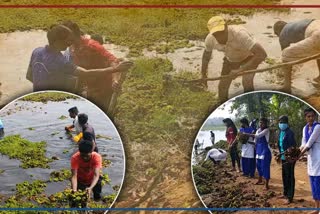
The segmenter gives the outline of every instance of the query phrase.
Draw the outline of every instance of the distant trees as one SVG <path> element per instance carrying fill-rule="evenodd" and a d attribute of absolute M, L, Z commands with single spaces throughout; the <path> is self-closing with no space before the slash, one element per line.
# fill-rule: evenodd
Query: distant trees
<path fill-rule="evenodd" d="M 250 120 L 256 118 L 265 117 L 269 119 L 270 123 L 270 128 L 274 130 L 278 130 L 278 118 L 282 115 L 287 115 L 289 118 L 289 125 L 294 132 L 298 145 L 301 143 L 302 133 L 302 129 L 305 124 L 305 118 L 304 120 L 303 110 L 308 107 L 305 103 L 293 97 L 281 94 L 269 92 L 257 92 L 257 93 L 245 95 L 237 98 L 233 102 L 231 108 L 231 113 L 236 110 L 236 117 L 238 121 L 241 117 L 246 117 Z"/>

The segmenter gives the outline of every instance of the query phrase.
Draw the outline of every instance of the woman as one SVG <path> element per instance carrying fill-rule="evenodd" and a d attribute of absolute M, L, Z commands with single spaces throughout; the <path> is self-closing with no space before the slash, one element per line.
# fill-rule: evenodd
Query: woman
<path fill-rule="evenodd" d="M 230 155 L 232 162 L 232 168 L 234 172 L 235 170 L 235 166 L 237 162 L 238 167 L 238 171 L 236 172 L 241 172 L 240 161 L 239 155 L 238 154 L 236 138 L 237 134 L 237 129 L 233 122 L 230 118 L 227 118 L 223 120 L 223 122 L 225 125 L 227 129 L 226 130 L 226 135 L 227 141 L 229 145 L 228 147 L 229 149 Z"/>
<path fill-rule="evenodd" d="M 266 182 L 265 185 L 265 189 L 268 190 L 269 189 L 270 171 L 271 159 L 272 155 L 271 154 L 271 150 L 269 144 L 269 135 L 268 120 L 265 118 L 261 118 L 259 122 L 259 128 L 256 133 L 257 134 L 252 134 L 242 133 L 245 135 L 256 138 L 255 139 L 256 147 L 256 159 L 257 169 L 259 174 L 259 178 L 256 184 L 259 185 L 263 184 L 262 177 L 265 178 Z"/>
<path fill-rule="evenodd" d="M 254 138 L 252 137 L 247 136 L 243 135 L 243 137 L 240 137 L 240 142 L 242 143 L 241 152 L 241 162 L 243 173 L 243 175 L 249 177 L 249 175 L 252 179 L 254 177 L 256 164 L 254 163 L 256 162 L 255 157 L 255 147 Z M 240 119 L 241 127 L 239 131 L 241 133 L 253 134 L 254 133 L 254 129 L 253 128 L 249 126 L 249 121 L 245 118 Z"/>

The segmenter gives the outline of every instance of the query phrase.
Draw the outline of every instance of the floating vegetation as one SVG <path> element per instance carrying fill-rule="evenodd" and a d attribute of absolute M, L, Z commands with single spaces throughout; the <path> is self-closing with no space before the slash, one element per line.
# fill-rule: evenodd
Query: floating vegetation
<path fill-rule="evenodd" d="M 34 196 L 41 194 L 44 190 L 45 186 L 46 188 L 46 184 L 44 181 L 38 180 L 36 180 L 31 183 L 30 183 L 27 181 L 21 182 L 23 183 L 16 184 L 16 196 L 19 197 L 26 197 L 30 199 L 33 195 Z"/>
<path fill-rule="evenodd" d="M 2 169 L 0 169 L 0 174 L 1 174 L 6 171 Z"/>
<path fill-rule="evenodd" d="M 69 118 L 67 116 L 63 115 L 62 115 L 57 119 L 63 120 Z"/>
<path fill-rule="evenodd" d="M 71 176 L 72 174 L 70 169 L 63 169 L 59 171 L 54 171 L 50 173 L 50 181 L 57 182 L 66 180 L 71 179 Z"/>
<path fill-rule="evenodd" d="M 107 159 L 103 159 L 102 163 L 102 167 L 105 168 L 109 167 L 111 163 L 111 161 Z"/>
<path fill-rule="evenodd" d="M 62 101 L 64 101 L 68 99 L 79 99 L 79 97 L 70 94 L 59 92 L 40 92 L 42 93 L 37 93 L 25 96 L 26 97 L 21 98 L 22 101 L 29 101 L 46 103 L 49 101 L 57 102 Z"/>
<path fill-rule="evenodd" d="M 70 152 L 68 151 L 70 150 L 66 149 L 64 151 L 63 149 L 63 154 L 66 154 Z"/>
<path fill-rule="evenodd" d="M 28 127 L 30 128 L 26 128 L 31 131 L 35 130 L 36 129 L 32 127 Z"/>
<path fill-rule="evenodd" d="M 46 142 L 42 141 L 43 142 L 32 142 L 20 137 L 20 135 L 13 135 L 11 136 L 7 136 L 1 140 L 0 141 L 0 153 L 6 155 L 7 155 L 11 158 L 19 159 L 22 163 L 23 164 L 19 167 L 26 168 L 33 168 L 37 167 L 44 168 L 49 168 L 49 167 L 48 163 L 53 161 L 45 157 L 45 152 Z"/>
<path fill-rule="evenodd" d="M 62 20 L 76 20 L 80 27 L 90 34 L 99 32 L 101 35 L 106 36 L 106 41 L 119 45 L 129 47 L 130 51 L 130 56 L 141 56 L 142 50 L 153 46 L 162 41 L 168 42 L 172 42 L 185 39 L 190 40 L 203 40 L 208 33 L 206 25 L 208 20 L 211 16 L 224 14 L 249 16 L 257 12 L 273 11 L 286 12 L 291 10 L 287 8 L 283 9 L 272 8 L 268 9 L 234 8 L 215 8 L 213 11 L 211 8 L 205 9 L 206 8 L 188 10 L 182 9 L 137 9 L 131 8 L 130 11 L 123 9 L 112 10 L 110 9 L 83 9 L 79 10 L 75 9 L 65 10 L 51 9 L 15 9 L 13 8 L 0 14 L 1 25 L 0 32 L 11 32 L 17 30 L 24 31 L 34 29 L 47 29 L 53 24 L 59 23 Z M 280 2 L 279 0 L 244 0 L 240 1 L 234 0 L 202 0 L 196 2 L 196 4 L 254 4 L 252 5 L 267 4 L 276 4 Z M 111 4 L 180 4 L 182 1 L 165 1 L 155 0 L 146 2 L 137 0 L 133 1 L 127 1 L 113 0 Z M 38 0 L 31 0 L 29 1 L 19 1 L 19 4 L 43 4 Z M 71 0 L 67 4 L 87 4 L 86 0 L 81 1 Z M 92 0 L 90 4 L 101 4 L 100 0 Z M 181 4 L 195 4 L 194 1 L 188 0 Z M 90 24 L 93 18 L 96 21 L 94 25 Z M 244 23 L 238 19 L 234 23 Z M 160 48 L 161 53 L 166 51 Z M 132 20 L 136 21 L 132 25 Z M 172 49 L 168 47 L 168 52 Z"/>
<path fill-rule="evenodd" d="M 112 140 L 113 138 L 109 136 L 102 136 L 104 135 L 97 134 L 96 137 L 96 139 L 103 139 L 108 140 Z"/>
<path fill-rule="evenodd" d="M 102 180 L 101 183 L 103 187 L 105 184 L 109 184 L 111 180 L 108 175 L 107 173 L 106 173 L 102 175 Z"/>

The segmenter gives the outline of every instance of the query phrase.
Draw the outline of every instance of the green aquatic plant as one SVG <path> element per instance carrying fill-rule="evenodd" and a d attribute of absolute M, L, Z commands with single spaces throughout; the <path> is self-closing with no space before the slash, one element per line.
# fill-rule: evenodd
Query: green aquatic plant
<path fill-rule="evenodd" d="M 29 126 L 28 130 L 32 131 L 36 129 L 32 127 L 30 127 Z"/>
<path fill-rule="evenodd" d="M 117 120 L 126 135 L 127 141 L 154 143 L 163 141 L 163 137 L 167 137 L 168 133 L 174 139 L 183 136 L 185 137 L 191 134 L 190 129 L 181 127 L 187 127 L 194 128 L 199 125 L 202 119 L 206 117 L 214 106 L 216 102 L 213 94 L 194 84 L 183 84 L 180 79 L 190 79 L 199 78 L 199 76 L 190 72 L 182 72 L 178 74 L 173 71 L 172 63 L 167 60 L 157 58 L 153 59 L 141 59 L 136 61 L 135 66 L 128 75 L 127 81 L 123 85 L 123 92 L 118 101 L 118 111 Z"/>
<path fill-rule="evenodd" d="M 101 182 L 102 186 L 103 186 L 110 183 L 111 179 L 110 179 L 108 174 L 106 173 L 105 172 L 102 176 L 102 181 Z"/>
<path fill-rule="evenodd" d="M 63 115 L 62 115 L 57 119 L 63 120 L 69 118 L 67 116 Z"/>
<path fill-rule="evenodd" d="M 26 97 L 21 98 L 22 101 L 29 101 L 46 103 L 49 101 L 57 102 L 62 101 L 64 101 L 68 99 L 79 99 L 79 97 L 69 94 L 61 92 L 39 92 L 41 93 L 37 93 L 25 96 Z"/>
<path fill-rule="evenodd" d="M 0 14 L 0 32 L 4 33 L 18 30 L 23 31 L 34 29 L 48 29 L 52 24 L 56 24 L 62 20 L 75 20 L 85 32 L 90 34 L 97 33 L 106 36 L 106 41 L 120 45 L 129 47 L 130 51 L 130 56 L 141 56 L 143 48 L 149 48 L 163 42 L 173 42 L 186 39 L 189 40 L 203 40 L 208 32 L 206 25 L 209 18 L 214 15 L 226 14 L 235 15 L 251 15 L 257 12 L 263 12 L 272 10 L 288 12 L 290 9 L 277 9 L 273 8 L 267 9 L 225 8 L 173 9 L 143 9 L 115 9 L 98 8 L 100 9 L 83 8 L 80 10 L 71 8 L 63 9 L 44 8 L 38 9 L 31 8 L 27 9 L 22 8 L 14 9 L 0 9 L 5 11 Z M 108 4 L 214 4 L 276 4 L 281 0 L 244 0 L 240 1 L 234 0 L 220 0 L 182 1 L 164 1 L 160 0 L 144 1 L 114 0 Z M 71 0 L 67 2 L 59 1 L 49 3 L 51 4 L 87 4 L 87 1 Z M 19 4 L 44 4 L 39 0 L 19 1 L 11 1 Z M 98 0 L 91 0 L 90 4 L 105 4 L 105 2 Z M 159 50 L 165 52 L 166 50 L 161 49 Z M 173 49 L 168 48 L 169 52 Z M 6 4 L 2 1 L 1 4 Z"/>
<path fill-rule="evenodd" d="M 105 168 L 109 167 L 111 163 L 111 161 L 107 159 L 103 159 L 102 163 L 102 167 Z"/>
<path fill-rule="evenodd" d="M 71 173 L 70 169 L 63 169 L 59 171 L 54 171 L 50 173 L 50 181 L 57 182 L 66 180 L 71 178 Z"/>
<path fill-rule="evenodd" d="M 19 159 L 22 163 L 20 167 L 25 168 L 33 168 L 37 167 L 44 168 L 49 168 L 49 167 L 48 163 L 53 161 L 47 158 L 46 158 L 45 154 L 46 142 L 42 141 L 43 142 L 32 142 L 23 138 L 19 135 L 10 135 L 12 136 L 7 136 L 1 140 L 0 141 L 0 153 L 6 155 L 8 155 L 10 159 L 11 158 Z"/>
<path fill-rule="evenodd" d="M 40 180 L 36 180 L 31 183 L 27 181 L 21 182 L 23 183 L 16 184 L 16 196 L 19 197 L 26 197 L 30 199 L 33 195 L 34 196 L 41 194 L 44 190 L 45 187 L 47 186 L 45 182 Z"/>
<path fill-rule="evenodd" d="M 96 139 L 103 139 L 108 140 L 112 140 L 113 138 L 109 136 L 106 136 L 98 134 L 96 135 Z"/>

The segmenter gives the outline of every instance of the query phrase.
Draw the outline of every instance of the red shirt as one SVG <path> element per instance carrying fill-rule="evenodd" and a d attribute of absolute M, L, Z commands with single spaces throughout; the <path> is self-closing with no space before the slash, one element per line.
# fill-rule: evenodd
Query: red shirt
<path fill-rule="evenodd" d="M 78 182 L 82 183 L 86 185 L 90 185 L 92 181 L 94 176 L 94 172 L 96 168 L 102 169 L 102 160 L 101 155 L 95 152 L 92 152 L 92 154 L 91 159 L 87 162 L 83 161 L 83 160 L 80 155 L 80 153 L 79 151 L 73 155 L 71 159 L 71 169 L 76 170 L 77 170 L 77 178 Z"/>
<path fill-rule="evenodd" d="M 232 127 L 228 127 L 230 128 L 227 128 L 226 134 L 227 142 L 230 144 L 233 142 L 236 137 L 235 133 Z"/>
<path fill-rule="evenodd" d="M 101 44 L 94 40 L 82 37 L 79 45 L 70 47 L 70 50 L 73 61 L 75 64 L 86 69 L 92 69 L 105 68 L 111 66 L 111 62 L 118 63 L 118 59 L 112 54 L 105 49 Z M 91 77 L 86 78 L 86 82 L 89 88 L 89 90 L 93 88 L 97 88 L 100 90 L 106 90 L 106 88 L 101 89 L 101 85 L 106 86 L 109 91 L 112 89 L 112 74 L 106 74 L 102 75 L 95 75 Z"/>

